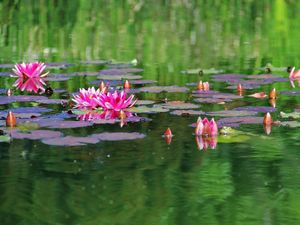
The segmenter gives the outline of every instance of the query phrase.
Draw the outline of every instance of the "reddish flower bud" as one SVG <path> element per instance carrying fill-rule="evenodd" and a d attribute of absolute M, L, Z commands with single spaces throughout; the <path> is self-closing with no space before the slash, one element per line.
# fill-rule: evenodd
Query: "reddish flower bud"
<path fill-rule="evenodd" d="M 239 83 L 237 86 L 237 90 L 238 92 L 242 92 L 244 90 L 243 86 Z"/>
<path fill-rule="evenodd" d="M 201 81 L 199 81 L 197 87 L 198 90 L 203 90 L 204 89 L 203 82 Z"/>
<path fill-rule="evenodd" d="M 276 99 L 270 99 L 269 101 L 270 105 L 274 108 L 276 108 Z"/>
<path fill-rule="evenodd" d="M 131 86 L 128 80 L 127 79 L 124 83 L 123 87 L 125 88 L 123 89 L 130 89 L 131 87 Z"/>
<path fill-rule="evenodd" d="M 274 88 L 270 91 L 269 96 L 269 98 L 272 99 L 276 99 L 276 89 Z"/>
<path fill-rule="evenodd" d="M 7 96 L 12 96 L 13 93 L 11 89 L 8 89 L 6 93 Z"/>
<path fill-rule="evenodd" d="M 167 145 L 170 145 L 172 141 L 172 136 L 165 136 L 165 141 Z"/>
<path fill-rule="evenodd" d="M 267 135 L 269 135 L 271 132 L 272 128 L 272 124 L 264 124 L 264 130 Z"/>
<path fill-rule="evenodd" d="M 6 122 L 6 126 L 11 127 L 15 127 L 16 125 L 17 124 L 15 114 L 14 116 L 13 112 L 9 111 L 7 115 Z"/>
<path fill-rule="evenodd" d="M 167 128 L 167 129 L 164 134 L 164 136 L 173 136 L 172 132 L 170 128 Z"/>
<path fill-rule="evenodd" d="M 102 80 L 99 86 L 99 90 L 104 93 L 108 92 L 107 91 L 107 86 L 106 85 Z"/>

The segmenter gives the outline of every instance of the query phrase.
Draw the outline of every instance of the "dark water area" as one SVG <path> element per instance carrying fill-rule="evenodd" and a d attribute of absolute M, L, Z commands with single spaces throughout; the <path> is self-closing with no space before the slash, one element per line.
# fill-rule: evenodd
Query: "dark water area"
<path fill-rule="evenodd" d="M 266 106 L 274 121 L 279 120 L 284 124 L 272 126 L 271 134 L 266 134 L 262 123 L 247 123 L 234 128 L 234 136 L 217 136 L 215 148 L 199 149 L 205 140 L 197 141 L 191 124 L 196 122 L 198 115 L 174 115 L 174 109 L 156 113 L 141 112 L 137 114 L 152 121 L 129 123 L 122 127 L 118 124 L 94 124 L 90 126 L 73 128 L 42 128 L 48 130 L 61 132 L 65 136 L 84 137 L 106 132 L 136 132 L 146 137 L 133 140 L 109 141 L 101 140 L 94 144 L 86 144 L 75 146 L 60 146 L 46 143 L 42 140 L 14 139 L 8 143 L 0 141 L 0 225 L 56 225 L 75 224 L 79 225 L 114 224 L 160 225 L 175 224 L 236 225 L 240 224 L 293 225 L 300 223 L 300 191 L 299 130 L 300 88 L 292 88 L 289 81 L 267 82 L 251 89 L 246 89 L 241 98 L 220 104 L 198 102 L 193 94 L 196 89 L 196 83 L 200 80 L 209 81 L 211 90 L 237 95 L 236 86 L 229 78 L 222 83 L 213 76 L 223 74 L 262 75 L 271 73 L 277 78 L 288 78 L 287 66 L 299 66 L 300 52 L 300 13 L 300 4 L 297 0 L 185 1 L 95 1 L 79 0 L 65 1 L 5 0 L 0 2 L 0 103 L 7 89 L 12 87 L 15 79 L 8 76 L 15 63 L 38 61 L 49 63 L 47 84 L 55 91 L 49 99 L 68 99 L 81 88 L 87 88 L 100 81 L 104 70 L 137 68 L 143 70 L 129 75 L 141 75 L 143 80 L 152 80 L 158 82 L 144 85 L 132 84 L 134 89 L 155 86 L 176 86 L 188 88 L 186 92 L 171 93 L 167 91 L 156 93 L 140 92 L 135 94 L 139 100 L 150 100 L 160 105 L 166 98 L 170 101 L 184 101 L 198 105 L 195 111 L 211 112 L 227 110 L 249 106 Z M 44 116 L 64 113 L 68 110 L 59 104 L 50 104 L 34 101 L 25 102 L 19 101 L 0 105 L 0 130 L 5 130 L 5 118 L 1 113 L 5 110 L 23 107 L 43 107 L 52 111 L 39 113 Z M 247 95 L 263 91 L 268 94 L 272 88 L 276 88 L 278 95 L 275 109 L 269 99 L 253 99 Z M 169 126 L 174 134 L 170 144 L 161 136 Z M 299 114 L 286 117 L 279 112 L 290 113 L 295 111 Z M 223 116 L 200 115 L 221 120 Z M 27 93 L 14 90 L 15 95 L 27 95 Z M 254 115 L 260 117 L 266 115 L 264 111 Z M 67 120 L 76 121 L 75 116 Z M 296 91 L 287 94 L 282 91 Z M 122 81 L 116 86 L 122 86 Z"/>

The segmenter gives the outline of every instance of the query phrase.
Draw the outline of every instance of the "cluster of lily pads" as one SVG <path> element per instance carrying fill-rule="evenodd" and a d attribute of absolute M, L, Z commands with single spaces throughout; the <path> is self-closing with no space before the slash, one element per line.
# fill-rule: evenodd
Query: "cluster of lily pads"
<path fill-rule="evenodd" d="M 151 93 L 176 92 L 187 93 L 191 91 L 188 87 L 172 86 L 145 86 L 157 82 L 152 80 L 141 80 L 142 76 L 135 74 L 143 70 L 131 66 L 133 65 L 108 68 L 97 72 L 79 72 L 71 74 L 56 74 L 45 72 L 46 66 L 59 67 L 72 66 L 68 64 L 48 64 L 35 62 L 18 64 L 14 65 L 12 77 L 18 77 L 13 86 L 22 92 L 30 92 L 35 95 L 15 95 L 11 89 L 0 89 L 0 94 L 7 94 L 0 96 L 0 105 L 16 102 L 36 102 L 40 106 L 15 108 L 0 111 L 0 117 L 7 121 L 0 120 L 0 125 L 3 134 L 0 138 L 0 142 L 16 139 L 24 139 L 41 140 L 44 144 L 53 145 L 74 146 L 99 143 L 99 141 L 130 140 L 144 138 L 145 134 L 134 132 L 115 132 L 95 133 L 86 137 L 66 136 L 60 131 L 54 131 L 49 129 L 76 128 L 90 126 L 97 124 L 112 124 L 119 123 L 121 127 L 129 123 L 142 122 L 150 122 L 151 118 L 138 116 L 140 114 L 165 113 L 170 112 L 171 115 L 182 116 L 198 116 L 198 121 L 190 126 L 195 127 L 194 134 L 196 138 L 196 144 L 199 149 L 216 148 L 219 134 L 224 135 L 232 134 L 231 128 L 240 126 L 242 124 L 264 124 L 265 133 L 270 134 L 272 124 L 296 127 L 300 126 L 300 122 L 294 121 L 281 122 L 272 120 L 271 113 L 276 111 L 276 99 L 278 94 L 274 88 L 268 93 L 262 92 L 252 93 L 247 96 L 259 99 L 269 98 L 270 106 L 243 106 L 211 112 L 199 111 L 200 105 L 197 103 L 225 105 L 231 102 L 245 98 L 245 90 L 257 88 L 265 84 L 290 81 L 291 86 L 295 88 L 294 81 L 300 81 L 300 70 L 295 71 L 295 68 L 290 68 L 290 74 L 289 79 L 274 75 L 270 73 L 259 75 L 227 74 L 212 75 L 212 80 L 216 82 L 224 82 L 229 84 L 228 89 L 236 89 L 236 93 L 228 93 L 212 90 L 210 83 L 201 81 L 186 85 L 194 87 L 191 93 L 194 103 L 181 101 L 170 101 L 166 99 L 159 102 L 148 100 L 137 100 L 133 94 L 147 92 Z M 64 93 L 64 90 L 57 89 L 53 90 L 47 86 L 47 82 L 62 82 L 77 76 L 97 76 L 98 80 L 89 83 L 94 86 L 86 88 L 80 88 L 79 91 L 64 99 L 50 99 L 49 96 L 54 93 Z M 62 112 L 51 114 L 52 109 L 40 105 L 58 104 L 63 108 Z M 292 113 L 280 112 L 281 118 L 300 117 L 299 110 Z M 167 144 L 171 143 L 173 135 L 169 127 L 163 135 Z M 196 69 L 189 71 L 184 71 L 185 74 L 206 73 L 201 70 Z M 288 90 L 279 94 L 300 94 L 299 91 Z M 2 72 L 0 76 L 7 76 L 11 73 Z M 212 117 L 224 117 L 215 121 Z M 264 113 L 264 116 L 258 116 L 259 113 Z M 95 63 L 108 63 L 100 61 Z M 211 117 L 210 121 L 206 116 Z M 212 74 L 217 73 L 213 70 Z"/>

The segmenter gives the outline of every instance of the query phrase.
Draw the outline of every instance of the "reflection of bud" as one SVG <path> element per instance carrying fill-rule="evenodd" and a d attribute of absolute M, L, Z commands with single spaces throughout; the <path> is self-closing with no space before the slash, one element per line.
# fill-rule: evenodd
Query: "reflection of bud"
<path fill-rule="evenodd" d="M 263 124 L 267 125 L 271 125 L 272 123 L 272 118 L 269 112 L 264 116 Z"/>
<path fill-rule="evenodd" d="M 213 136 L 215 137 L 209 137 L 197 136 L 195 137 L 197 148 L 200 150 L 205 150 L 209 148 L 214 149 L 217 147 L 217 137 Z"/>
<path fill-rule="evenodd" d="M 7 115 L 6 122 L 6 126 L 11 127 L 15 127 L 17 123 L 16 122 L 16 118 L 14 114 L 12 113 L 14 112 L 9 111 Z"/>
<path fill-rule="evenodd" d="M 274 108 L 276 108 L 276 99 L 269 99 L 269 104 Z"/>
<path fill-rule="evenodd" d="M 272 99 L 276 99 L 276 89 L 274 88 L 270 91 L 269 96 L 269 98 Z"/>
<path fill-rule="evenodd" d="M 167 137 L 165 134 L 165 141 L 167 145 L 170 145 L 172 141 L 172 136 L 168 135 Z"/>
<path fill-rule="evenodd" d="M 272 124 L 264 124 L 264 127 L 263 125 L 265 133 L 268 135 L 271 133 L 272 128 Z"/>

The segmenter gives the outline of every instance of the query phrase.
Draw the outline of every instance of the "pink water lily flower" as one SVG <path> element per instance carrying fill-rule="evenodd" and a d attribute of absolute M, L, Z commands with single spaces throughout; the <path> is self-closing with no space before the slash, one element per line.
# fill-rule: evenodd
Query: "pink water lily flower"
<path fill-rule="evenodd" d="M 132 107 L 136 102 L 138 100 L 133 101 L 134 95 L 132 95 L 127 98 L 126 99 L 127 95 L 125 91 L 121 91 L 120 93 L 117 91 L 113 92 L 115 93 L 109 93 L 111 92 L 106 93 L 102 93 L 102 95 L 98 98 L 100 99 L 96 99 L 97 103 L 105 110 L 111 110 L 120 111 L 120 110 Z"/>
<path fill-rule="evenodd" d="M 299 81 L 298 82 L 299 87 L 300 85 L 300 70 L 296 70 L 295 72 L 295 67 L 293 67 L 289 75 L 290 82 L 293 88 L 295 88 L 294 81 L 295 80 Z"/>
<path fill-rule="evenodd" d="M 199 117 L 196 124 L 195 134 L 198 136 L 216 136 L 218 133 L 218 127 L 216 122 L 212 118 L 210 121 L 206 118 L 205 117 L 202 121 L 201 117 Z"/>
<path fill-rule="evenodd" d="M 14 85 L 16 87 L 22 91 L 26 90 L 27 91 L 32 92 L 32 91 L 36 93 L 40 90 L 43 91 L 45 90 L 44 86 L 46 85 L 42 78 L 46 76 L 47 76 L 48 72 L 42 74 L 46 67 L 47 66 L 43 63 L 39 62 L 36 62 L 32 63 L 28 63 L 16 64 L 14 70 L 13 68 L 14 75 L 11 76 L 18 77 L 18 78 Z"/>
<path fill-rule="evenodd" d="M 103 93 L 98 88 L 97 90 L 93 87 L 91 88 L 85 89 L 83 88 L 79 89 L 79 93 L 78 95 L 74 95 L 72 101 L 76 103 L 75 104 L 74 108 L 83 109 L 87 109 L 92 110 L 97 108 L 100 107 L 98 101 Z"/>

